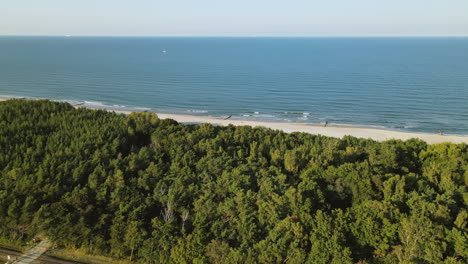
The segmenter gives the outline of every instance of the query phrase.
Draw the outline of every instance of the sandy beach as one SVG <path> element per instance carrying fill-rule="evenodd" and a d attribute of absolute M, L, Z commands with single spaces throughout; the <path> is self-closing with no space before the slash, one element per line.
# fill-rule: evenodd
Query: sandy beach
<path fill-rule="evenodd" d="M 180 123 L 192 124 L 195 123 L 209 123 L 215 125 L 227 126 L 228 125 L 241 126 L 264 127 L 276 130 L 281 130 L 287 133 L 297 132 L 301 132 L 332 137 L 341 138 L 345 136 L 353 136 L 359 138 L 369 138 L 378 141 L 383 141 L 393 139 L 407 140 L 413 138 L 417 138 L 425 141 L 430 144 L 434 144 L 448 142 L 457 144 L 462 143 L 468 144 L 468 135 L 444 135 L 423 133 L 405 132 L 390 130 L 370 128 L 346 125 L 328 124 L 325 128 L 323 124 L 311 123 L 296 123 L 274 122 L 267 122 L 247 120 L 233 119 L 224 120 L 223 118 L 208 117 L 200 116 L 175 114 L 156 113 L 160 119 L 172 119 Z M 132 112 L 126 111 L 119 111 L 109 110 L 118 113 L 129 114 Z"/>
<path fill-rule="evenodd" d="M 271 122 L 267 122 L 247 120 L 231 119 L 225 120 L 221 118 L 188 115 L 174 114 L 156 113 L 160 119 L 172 119 L 182 123 L 209 123 L 215 125 L 219 125 L 226 126 L 231 124 L 235 126 L 241 126 L 264 127 L 277 130 L 281 130 L 287 133 L 296 132 L 303 132 L 307 133 L 340 138 L 347 135 L 359 138 L 369 138 L 378 141 L 383 141 L 393 139 L 407 140 L 413 138 L 417 138 L 425 141 L 430 144 L 434 144 L 447 142 L 456 143 L 464 143 L 468 144 L 468 135 L 445 135 L 422 133 L 406 132 L 390 130 L 344 125 L 328 124 L 325 128 L 323 124 L 305 123 L 293 123 Z M 121 111 L 107 110 L 128 115 L 131 112 L 125 111 Z M 2 98 L 0 101 L 9 100 L 6 98 Z M 77 107 L 84 107 L 79 105 Z"/>
<path fill-rule="evenodd" d="M 413 133 L 379 129 L 351 126 L 329 124 L 325 128 L 323 124 L 303 123 L 291 123 L 269 122 L 265 122 L 245 120 L 237 120 L 233 119 L 225 120 L 216 118 L 196 116 L 172 114 L 157 114 L 162 119 L 170 118 L 182 123 L 207 123 L 226 126 L 230 124 L 237 126 L 265 127 L 277 130 L 281 130 L 287 133 L 296 132 L 303 132 L 313 134 L 318 134 L 331 137 L 341 138 L 348 135 L 360 138 L 369 138 L 378 141 L 383 141 L 391 139 L 396 139 L 407 140 L 413 138 L 417 138 L 425 141 L 430 144 L 443 143 L 443 142 L 460 143 L 468 143 L 468 136 L 448 135 L 417 133 Z"/>

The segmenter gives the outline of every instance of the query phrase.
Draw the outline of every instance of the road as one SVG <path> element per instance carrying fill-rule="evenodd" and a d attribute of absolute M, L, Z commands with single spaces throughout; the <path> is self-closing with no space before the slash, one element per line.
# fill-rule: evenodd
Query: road
<path fill-rule="evenodd" d="M 39 244 L 27 251 L 20 257 L 15 261 L 14 260 L 13 264 L 29 264 L 38 259 L 41 255 L 47 251 L 50 246 L 50 245 L 49 241 L 45 239 L 46 240 L 42 240 Z"/>
<path fill-rule="evenodd" d="M 77 261 L 61 259 L 43 254 L 43 255 L 34 260 L 30 262 L 21 262 L 21 263 L 42 264 L 85 264 L 87 263 Z M 21 258 L 24 257 L 24 253 L 15 250 L 3 248 L 0 248 L 0 258 L 7 259 L 9 255 L 11 259 L 14 260 L 16 259 L 18 261 L 20 257 Z M 14 263 L 18 263 L 19 262 L 14 262 Z"/>

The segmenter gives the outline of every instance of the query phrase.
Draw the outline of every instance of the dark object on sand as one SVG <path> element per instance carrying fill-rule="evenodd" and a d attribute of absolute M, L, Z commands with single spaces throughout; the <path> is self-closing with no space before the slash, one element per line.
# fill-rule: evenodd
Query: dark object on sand
<path fill-rule="evenodd" d="M 232 115 L 229 116 L 223 120 L 226 120 L 232 117 Z"/>
<path fill-rule="evenodd" d="M 439 135 L 443 135 L 442 129 L 441 131 L 439 128 L 438 133 Z"/>
<path fill-rule="evenodd" d="M 328 123 L 328 121 L 326 121 L 324 125 L 324 127 L 327 127 Z"/>

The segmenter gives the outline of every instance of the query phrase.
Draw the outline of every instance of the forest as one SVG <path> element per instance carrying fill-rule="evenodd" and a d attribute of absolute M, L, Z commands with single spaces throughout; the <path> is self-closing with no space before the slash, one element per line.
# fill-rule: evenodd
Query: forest
<path fill-rule="evenodd" d="M 144 112 L 127 115 L 75 107 L 68 104 L 41 100 L 15 100 L 0 102 L 0 238 L 5 241 L 28 242 L 38 234 L 43 234 L 57 247 L 77 249 L 92 255 L 100 255 L 142 263 L 361 263 L 468 263 L 468 145 L 447 143 L 431 145 L 416 139 L 406 141 L 392 140 L 383 142 L 347 137 L 341 139 L 303 133 L 286 133 L 261 127 L 231 126 L 224 127 L 207 124 L 184 125 L 168 119 L 159 119 L 155 113 Z"/>

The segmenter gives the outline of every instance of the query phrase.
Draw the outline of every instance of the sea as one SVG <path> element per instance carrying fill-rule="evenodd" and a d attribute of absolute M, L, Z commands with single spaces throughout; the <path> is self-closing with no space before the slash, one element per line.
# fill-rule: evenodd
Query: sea
<path fill-rule="evenodd" d="M 13 98 L 49 99 L 105 109 L 183 114 L 239 119 L 281 122 L 322 123 L 371 127 L 412 132 L 436 133 L 440 130 L 447 134 L 468 134 L 468 37 L 232 37 L 25 37 L 3 36 L 0 40 L 0 97 Z"/>

